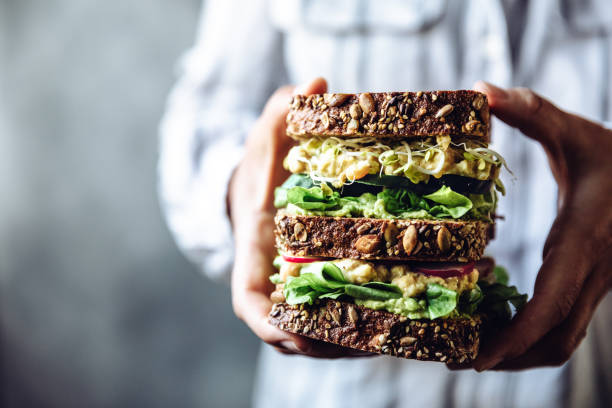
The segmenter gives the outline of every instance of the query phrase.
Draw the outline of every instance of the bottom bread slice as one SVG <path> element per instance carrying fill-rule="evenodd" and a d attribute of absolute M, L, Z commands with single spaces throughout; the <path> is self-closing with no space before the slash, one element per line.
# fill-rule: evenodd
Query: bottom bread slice
<path fill-rule="evenodd" d="M 320 300 L 312 304 L 290 305 L 286 303 L 275 303 L 269 315 L 269 322 L 282 330 L 355 349 L 405 358 L 461 364 L 469 363 L 477 356 L 480 342 L 481 320 L 479 316 L 467 318 L 425 320 L 427 319 L 412 320 L 400 315 L 384 311 L 371 309 L 346 302 L 330 300 Z"/>

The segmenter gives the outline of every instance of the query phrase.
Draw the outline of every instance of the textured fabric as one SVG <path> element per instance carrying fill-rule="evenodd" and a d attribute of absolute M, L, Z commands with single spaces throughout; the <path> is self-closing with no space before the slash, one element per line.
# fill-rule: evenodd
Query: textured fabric
<path fill-rule="evenodd" d="M 164 210 L 179 247 L 211 277 L 226 277 L 232 260 L 231 232 L 225 214 L 225 195 L 228 178 L 240 157 L 242 140 L 273 89 L 285 82 L 302 83 L 320 75 L 328 79 L 331 92 L 453 89 L 470 88 L 478 78 L 503 86 L 529 86 L 561 107 L 599 121 L 610 120 L 611 38 L 609 34 L 612 2 L 595 1 L 397 0 L 274 0 L 268 1 L 208 0 L 202 15 L 202 25 L 196 44 L 183 60 L 180 78 L 170 97 L 161 129 L 160 192 Z M 256 407 L 312 407 L 405 406 L 416 401 L 431 406 L 483 407 L 500 406 L 597 406 L 610 399 L 612 356 L 605 340 L 612 334 L 612 302 L 609 295 L 599 308 L 585 340 L 570 362 L 562 367 L 511 373 L 448 372 L 443 365 L 386 358 L 324 361 L 283 356 L 263 346 L 255 392 Z M 544 241 L 556 213 L 556 187 L 541 146 L 495 120 L 492 147 L 502 153 L 516 176 L 502 175 L 508 191 L 498 210 L 507 219 L 498 221 L 497 238 L 486 251 L 509 269 L 512 281 L 531 296 Z"/>

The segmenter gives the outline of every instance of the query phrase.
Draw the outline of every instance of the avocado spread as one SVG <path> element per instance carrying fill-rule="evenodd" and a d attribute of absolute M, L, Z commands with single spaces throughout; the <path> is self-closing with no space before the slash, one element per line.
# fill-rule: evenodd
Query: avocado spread
<path fill-rule="evenodd" d="M 429 318 L 426 302 L 424 299 L 416 301 L 416 299 L 408 297 L 402 297 L 402 298 L 383 300 L 385 301 L 375 300 L 362 300 L 356 299 L 355 303 L 374 310 L 384 310 L 405 316 L 411 319 L 418 319 Z"/>

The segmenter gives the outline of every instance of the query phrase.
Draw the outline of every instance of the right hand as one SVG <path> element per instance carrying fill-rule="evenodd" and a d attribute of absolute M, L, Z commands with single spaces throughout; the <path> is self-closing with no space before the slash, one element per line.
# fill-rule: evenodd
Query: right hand
<path fill-rule="evenodd" d="M 235 172 L 230 183 L 228 195 L 228 204 L 235 240 L 235 256 L 232 274 L 232 302 L 235 314 L 248 325 L 251 330 L 265 342 L 275 347 L 278 351 L 288 354 L 302 354 L 315 357 L 329 358 L 370 354 L 357 351 L 282 331 L 268 323 L 268 314 L 273 306 L 269 296 L 274 288 L 268 277 L 276 272 L 272 264 L 276 251 L 274 245 L 274 217 L 273 196 L 274 188 L 282 184 L 289 174 L 282 166 L 282 162 L 294 142 L 285 133 L 289 99 L 293 93 L 310 94 L 327 92 L 327 82 L 319 77 L 306 85 L 296 88 L 289 86 L 278 89 L 267 103 L 263 112 L 253 127 L 246 141 L 244 157 Z"/>
<path fill-rule="evenodd" d="M 477 90 L 487 93 L 492 113 L 509 125 L 516 127 L 527 136 L 541 143 L 547 155 L 552 173 L 558 185 L 557 215 L 543 248 L 543 262 L 536 278 L 533 297 L 502 332 L 483 348 L 473 366 L 478 370 L 512 370 L 561 365 L 569 359 L 586 334 L 588 326 L 599 303 L 612 287 L 612 178 L 612 163 L 609 156 L 612 151 L 612 132 L 589 120 L 564 111 L 528 89 L 518 88 L 505 90 L 482 82 L 476 85 Z"/>

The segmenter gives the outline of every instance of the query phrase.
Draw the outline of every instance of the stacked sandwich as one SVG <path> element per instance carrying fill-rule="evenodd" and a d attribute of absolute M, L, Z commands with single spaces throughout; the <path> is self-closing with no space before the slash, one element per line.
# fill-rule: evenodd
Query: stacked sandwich
<path fill-rule="evenodd" d="M 466 364 L 477 356 L 483 323 L 509 319 L 513 308 L 518 308 L 527 300 L 509 285 L 505 271 L 483 256 L 485 246 L 493 236 L 497 193 L 505 190 L 498 176 L 505 162 L 499 154 L 488 148 L 490 137 L 490 116 L 486 95 L 465 90 L 427 92 L 297 95 L 292 99 L 287 120 L 287 135 L 298 142 L 285 159 L 283 166 L 293 174 L 275 192 L 275 204 L 277 208 L 275 237 L 279 255 L 274 262 L 279 272 L 269 278 L 277 286 L 271 297 L 274 305 L 269 317 L 270 323 L 284 330 L 351 348 L 408 358 Z"/>

